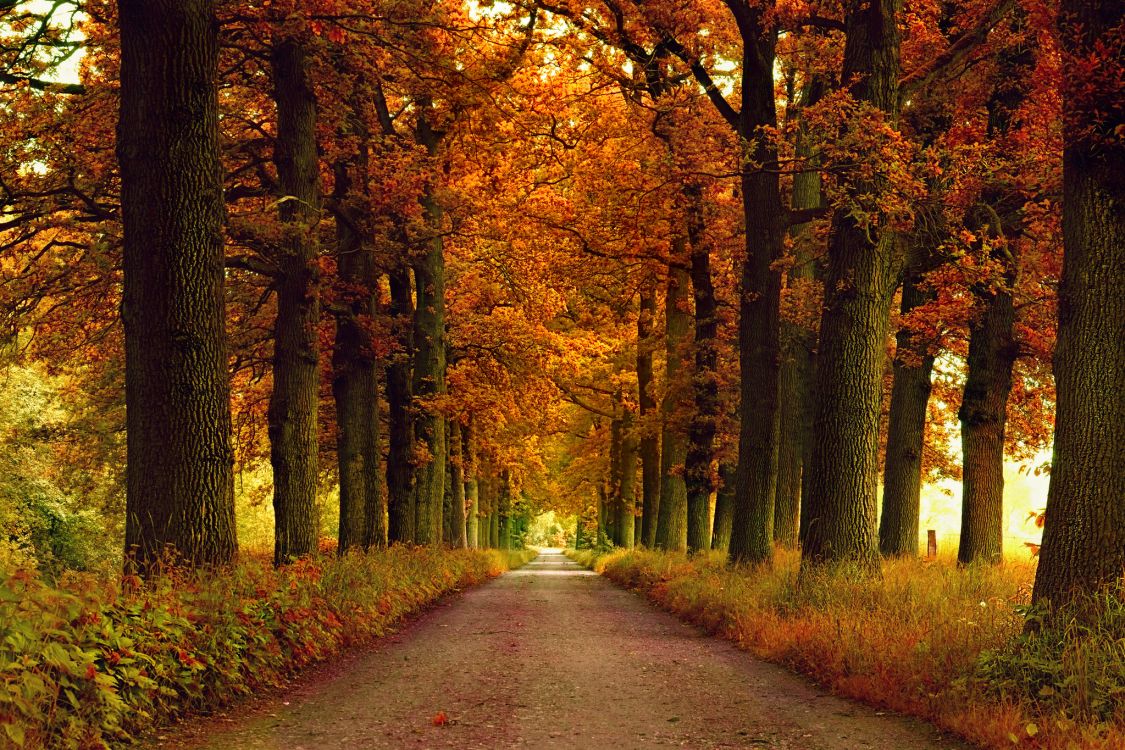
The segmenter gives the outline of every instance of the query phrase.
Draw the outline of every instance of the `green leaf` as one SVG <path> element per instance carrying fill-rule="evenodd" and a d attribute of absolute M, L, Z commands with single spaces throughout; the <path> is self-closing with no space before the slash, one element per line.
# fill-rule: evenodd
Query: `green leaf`
<path fill-rule="evenodd" d="M 23 747 L 25 743 L 25 729 L 20 725 L 12 723 L 6 723 L 4 726 L 6 735 L 16 746 Z"/>

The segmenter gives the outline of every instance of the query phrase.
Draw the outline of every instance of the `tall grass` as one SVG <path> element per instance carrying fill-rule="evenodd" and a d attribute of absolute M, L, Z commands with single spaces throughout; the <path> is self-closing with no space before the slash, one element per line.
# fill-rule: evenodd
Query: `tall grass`
<path fill-rule="evenodd" d="M 780 550 L 773 566 L 729 568 L 721 555 L 690 558 L 681 554 L 634 550 L 599 556 L 586 552 L 571 555 L 622 585 L 639 591 L 664 608 L 737 643 L 760 658 L 782 664 L 811 677 L 834 692 L 882 707 L 928 719 L 986 748 L 1125 749 L 1125 652 L 1125 613 L 1116 595 L 1093 628 L 1071 627 L 1063 632 L 1049 630 L 1029 638 L 1022 635 L 1034 569 L 1028 562 L 959 568 L 947 561 L 898 560 L 885 562 L 880 577 L 842 571 L 798 575 L 799 555 Z"/>

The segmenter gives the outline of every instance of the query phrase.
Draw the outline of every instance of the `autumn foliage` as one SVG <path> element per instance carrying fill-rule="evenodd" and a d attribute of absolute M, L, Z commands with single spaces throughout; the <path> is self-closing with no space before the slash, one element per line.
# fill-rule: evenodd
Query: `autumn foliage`
<path fill-rule="evenodd" d="M 0 580 L 0 662 L 4 665 L 0 691 L 0 746 L 26 748 L 115 748 L 173 719 L 217 708 L 241 696 L 281 686 L 303 668 L 386 633 L 398 621 L 449 592 L 482 582 L 526 561 L 532 554 L 482 551 L 442 551 L 398 547 L 377 553 L 310 559 L 276 570 L 266 560 L 245 559 L 221 576 L 176 571 L 145 585 L 133 577 L 117 582 L 72 573 L 54 587 L 27 573 Z"/>

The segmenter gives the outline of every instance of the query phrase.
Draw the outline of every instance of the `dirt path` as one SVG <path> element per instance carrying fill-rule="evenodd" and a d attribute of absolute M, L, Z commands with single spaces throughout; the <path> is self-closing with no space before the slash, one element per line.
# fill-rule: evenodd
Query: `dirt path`
<path fill-rule="evenodd" d="M 965 746 L 920 723 L 875 711 L 827 694 L 781 668 L 757 661 L 727 642 L 707 636 L 550 550 L 522 569 L 449 600 L 337 672 L 259 706 L 230 723 L 210 721 L 204 741 L 185 743 L 182 734 L 175 745 L 216 750 L 362 750 L 370 748 L 581 748 L 621 750 L 654 747 L 791 749 L 796 750 L 963 750 Z M 433 718 L 443 711 L 450 723 L 436 727 Z"/>

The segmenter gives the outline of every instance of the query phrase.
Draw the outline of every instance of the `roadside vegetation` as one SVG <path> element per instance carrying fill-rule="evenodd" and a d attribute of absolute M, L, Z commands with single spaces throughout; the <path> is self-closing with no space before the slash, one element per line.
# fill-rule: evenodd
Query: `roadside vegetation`
<path fill-rule="evenodd" d="M 1045 750 L 1108 749 L 1125 747 L 1125 610 L 1118 595 L 1087 603 L 1098 611 L 1096 617 L 1060 617 L 1036 634 L 1024 634 L 1033 579 L 1034 564 L 1016 560 L 1000 565 L 957 567 L 950 561 L 886 560 L 880 577 L 819 570 L 799 576 L 799 553 L 778 550 L 773 567 L 728 567 L 721 553 L 699 556 L 636 549 L 569 551 L 572 558 L 712 633 L 734 641 L 755 656 L 796 670 L 839 694 L 888 709 L 924 718 L 986 748 L 1033 748 Z"/>
<path fill-rule="evenodd" d="M 224 570 L 173 571 L 143 583 L 137 578 L 66 573 L 54 585 L 31 573 L 16 573 L 0 582 L 0 747 L 84 750 L 122 746 L 146 731 L 188 714 L 209 711 L 261 690 L 279 687 L 303 668 L 382 635 L 402 619 L 452 591 L 483 582 L 534 557 L 533 551 L 445 550 L 396 546 L 364 553 L 314 557 L 277 569 L 264 557 L 246 556 Z"/>

